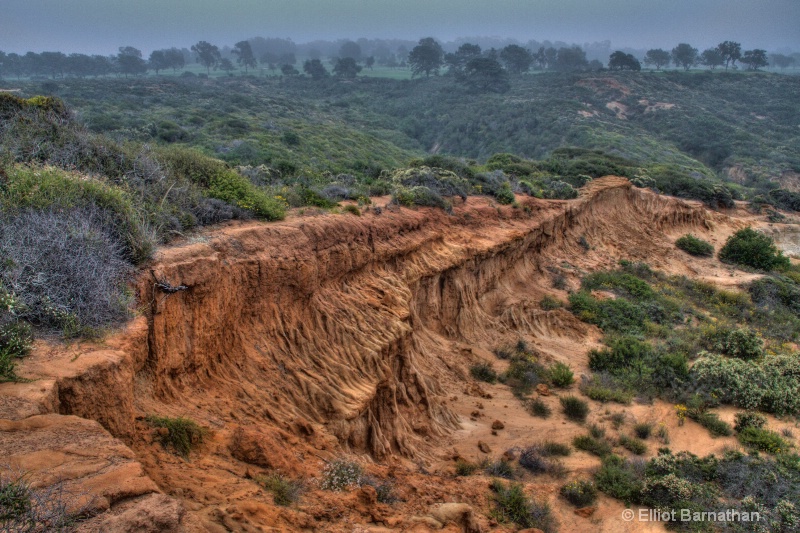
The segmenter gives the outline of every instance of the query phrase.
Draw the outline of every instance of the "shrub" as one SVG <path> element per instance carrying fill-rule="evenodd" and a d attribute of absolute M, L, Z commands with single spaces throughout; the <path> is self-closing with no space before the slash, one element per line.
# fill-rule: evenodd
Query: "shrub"
<path fill-rule="evenodd" d="M 634 424 L 633 429 L 636 436 L 641 439 L 646 439 L 650 437 L 653 428 L 653 424 L 648 422 Z"/>
<path fill-rule="evenodd" d="M 352 204 L 347 204 L 349 205 L 345 205 L 343 209 L 344 211 L 357 216 L 361 216 L 361 212 L 358 207 Z"/>
<path fill-rule="evenodd" d="M 320 487 L 324 490 L 328 490 L 336 492 L 342 491 L 353 485 L 360 486 L 363 475 L 363 469 L 358 463 L 344 459 L 338 459 L 327 464 L 322 473 L 322 481 Z"/>
<path fill-rule="evenodd" d="M 564 413 L 569 419 L 578 422 L 584 422 L 589 412 L 589 407 L 587 402 L 574 396 L 567 396 L 559 398 Z"/>
<path fill-rule="evenodd" d="M 528 471 L 535 474 L 547 473 L 556 477 L 563 477 L 566 472 L 562 463 L 558 459 L 553 459 L 551 454 L 540 445 L 533 445 L 523 450 L 520 455 L 519 464 Z"/>
<path fill-rule="evenodd" d="M 563 304 L 561 301 L 554 297 L 548 295 L 543 297 L 540 303 L 540 307 L 544 310 L 553 310 L 561 308 Z"/>
<path fill-rule="evenodd" d="M 618 374 L 626 369 L 630 368 L 640 362 L 651 358 L 653 352 L 650 344 L 639 340 L 634 337 L 628 336 L 624 336 L 611 340 L 609 348 L 605 348 L 601 350 L 591 350 L 589 354 L 589 368 L 594 371 L 599 372 L 606 371 L 612 374 Z"/>
<path fill-rule="evenodd" d="M 690 234 L 686 234 L 676 240 L 675 245 L 680 249 L 694 256 L 707 257 L 711 257 L 714 252 L 714 247 L 708 242 L 698 238 Z"/>
<path fill-rule="evenodd" d="M 612 448 L 610 444 L 604 440 L 596 438 L 591 435 L 582 435 L 574 438 L 573 442 L 573 446 L 578 449 L 591 453 L 602 458 L 612 453 Z"/>
<path fill-rule="evenodd" d="M 544 401 L 539 398 L 537 398 L 528 402 L 528 409 L 531 414 L 538 417 L 546 419 L 550 417 L 552 413 L 551 409 Z"/>
<path fill-rule="evenodd" d="M 763 354 L 763 347 L 764 343 L 758 333 L 747 328 L 738 328 L 724 331 L 718 336 L 717 342 L 713 345 L 715 349 L 726 355 L 746 360 L 760 358 Z"/>
<path fill-rule="evenodd" d="M 626 435 L 620 435 L 619 440 L 620 445 L 636 455 L 644 455 L 647 451 L 647 446 L 645 442 L 639 439 L 634 437 L 630 437 Z"/>
<path fill-rule="evenodd" d="M 641 498 L 641 492 L 643 488 L 643 474 L 637 471 L 631 462 L 616 455 L 609 455 L 603 459 L 600 469 L 595 473 L 595 481 L 597 489 L 613 497 L 622 501 L 627 505 L 639 502 Z"/>
<path fill-rule="evenodd" d="M 718 254 L 720 260 L 726 263 L 747 266 L 763 270 L 783 269 L 790 266 L 789 259 L 782 254 L 771 238 L 748 227 L 738 231 L 728 239 Z"/>
<path fill-rule="evenodd" d="M 660 424 L 656 433 L 656 437 L 662 444 L 667 445 L 670 443 L 669 432 L 667 428 L 664 424 Z"/>
<path fill-rule="evenodd" d="M 590 399 L 604 403 L 609 402 L 614 402 L 626 405 L 630 404 L 633 398 L 633 393 L 622 389 L 609 387 L 601 384 L 596 380 L 592 380 L 581 386 L 581 391 Z"/>
<path fill-rule="evenodd" d="M 288 506 L 297 501 L 305 488 L 302 482 L 290 479 L 282 475 L 273 473 L 268 475 L 257 475 L 253 477 L 254 481 L 273 494 L 274 504 L 282 506 Z"/>
<path fill-rule="evenodd" d="M 764 428 L 767 422 L 766 417 L 756 412 L 749 411 L 745 412 L 741 412 L 736 414 L 734 418 L 735 421 L 734 426 L 735 431 L 738 433 L 749 427 L 760 429 Z"/>
<path fill-rule="evenodd" d="M 537 528 L 546 533 L 553 533 L 556 529 L 556 523 L 548 503 L 531 501 L 525 494 L 521 484 L 514 483 L 506 485 L 496 479 L 490 486 L 494 493 L 495 509 L 494 516 L 501 522 L 512 522 L 523 528 Z"/>
<path fill-rule="evenodd" d="M 484 470 L 488 475 L 508 479 L 513 479 L 515 475 L 513 467 L 510 462 L 502 459 L 490 462 L 485 466 Z"/>
<path fill-rule="evenodd" d="M 173 418 L 148 415 L 145 420 L 151 425 L 157 428 L 163 428 L 167 430 L 166 432 L 159 432 L 159 437 L 160 441 L 164 447 L 172 447 L 181 457 L 188 458 L 190 452 L 193 448 L 202 443 L 208 432 L 208 430 L 200 426 L 191 419 L 181 417 Z"/>
<path fill-rule="evenodd" d="M 593 481 L 583 480 L 575 480 L 561 487 L 560 494 L 571 503 L 577 507 L 585 507 L 593 504 L 597 498 L 597 490 Z"/>
<path fill-rule="evenodd" d="M 552 441 L 547 441 L 547 440 L 536 445 L 541 451 L 544 456 L 568 456 L 572 453 L 569 445 Z"/>
<path fill-rule="evenodd" d="M 737 437 L 740 443 L 747 447 L 772 454 L 776 454 L 788 451 L 792 446 L 776 432 L 762 428 L 749 426 L 744 428 L 738 433 Z"/>
<path fill-rule="evenodd" d="M 477 471 L 479 467 L 477 464 L 462 459 L 456 460 L 455 470 L 457 476 L 467 476 L 471 475 Z"/>
<path fill-rule="evenodd" d="M 7 465 L 1 465 L 0 470 L 0 530 L 7 532 L 74 531 L 79 518 L 88 512 L 93 502 L 87 502 L 84 494 L 71 494 L 60 481 L 43 488 L 35 488 L 28 480 L 25 474 L 17 471 Z"/>
<path fill-rule="evenodd" d="M 489 383 L 496 383 L 498 376 L 496 372 L 489 363 L 480 363 L 472 366 L 470 369 L 471 374 L 475 379 Z"/>
<path fill-rule="evenodd" d="M 550 367 L 548 372 L 550 377 L 550 379 L 554 386 L 562 388 L 568 387 L 573 383 L 574 375 L 569 366 L 561 362 L 557 362 Z"/>
<path fill-rule="evenodd" d="M 687 414 L 691 418 L 707 429 L 708 429 L 712 436 L 729 436 L 733 434 L 733 431 L 730 425 L 726 422 L 720 419 L 716 413 L 706 412 L 697 412 L 694 410 L 690 409 Z"/>

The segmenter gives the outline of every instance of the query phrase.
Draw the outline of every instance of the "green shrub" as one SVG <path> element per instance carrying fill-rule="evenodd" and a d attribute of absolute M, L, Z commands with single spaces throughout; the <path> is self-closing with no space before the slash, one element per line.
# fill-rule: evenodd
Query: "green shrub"
<path fill-rule="evenodd" d="M 168 431 L 159 434 L 160 441 L 164 447 L 172 447 L 181 457 L 188 458 L 190 451 L 195 447 L 202 443 L 208 433 L 207 429 L 200 426 L 191 419 L 181 417 L 173 418 L 148 415 L 145 420 L 151 425 L 157 428 L 163 428 Z"/>
<path fill-rule="evenodd" d="M 622 501 L 627 505 L 640 502 L 643 487 L 643 473 L 637 472 L 632 463 L 616 455 L 608 455 L 603 460 L 600 468 L 595 475 L 595 481 L 597 489 L 602 492 Z"/>
<path fill-rule="evenodd" d="M 632 437 L 625 435 L 620 435 L 619 440 L 620 445 L 636 455 L 644 455 L 647 451 L 647 446 L 645 442 L 638 438 Z"/>
<path fill-rule="evenodd" d="M 604 403 L 610 402 L 614 402 L 626 405 L 630 404 L 633 398 L 633 393 L 623 389 L 602 385 L 596 380 L 592 380 L 581 386 L 581 392 L 591 399 L 597 401 Z"/>
<path fill-rule="evenodd" d="M 587 402 L 574 396 L 566 396 L 559 399 L 564 413 L 569 419 L 578 422 L 584 422 L 589 412 L 589 407 Z"/>
<path fill-rule="evenodd" d="M 573 439 L 573 446 L 578 449 L 588 452 L 602 458 L 612 453 L 612 446 L 606 441 L 599 438 L 596 438 L 591 435 L 581 435 L 583 436 L 578 436 Z"/>
<path fill-rule="evenodd" d="M 559 460 L 552 457 L 556 454 L 550 453 L 554 450 L 547 450 L 541 445 L 537 444 L 524 449 L 521 453 L 519 459 L 519 465 L 534 474 L 539 474 L 546 473 L 555 477 L 563 477 L 566 473 L 564 466 Z M 564 450 L 558 450 L 560 453 Z"/>
<path fill-rule="evenodd" d="M 785 453 L 791 449 L 791 445 L 777 433 L 767 429 L 752 426 L 743 428 L 737 435 L 739 442 L 746 447 L 773 454 Z"/>
<path fill-rule="evenodd" d="M 763 270 L 783 269 L 790 267 L 790 262 L 777 247 L 771 238 L 748 227 L 738 231 L 727 240 L 725 244 L 720 250 L 718 255 L 720 260 L 726 263 L 747 266 Z"/>
<path fill-rule="evenodd" d="M 734 426 L 735 431 L 738 433 L 749 427 L 760 429 L 765 428 L 767 421 L 766 417 L 756 412 L 748 411 L 746 412 L 741 412 L 736 414 L 734 418 L 735 421 Z"/>
<path fill-rule="evenodd" d="M 479 363 L 471 367 L 470 370 L 472 377 L 478 380 L 493 384 L 497 382 L 498 376 L 496 372 L 489 363 Z"/>
<path fill-rule="evenodd" d="M 356 216 L 361 216 L 361 212 L 357 206 L 352 204 L 348 204 L 344 206 L 343 211 L 347 212 Z"/>
<path fill-rule="evenodd" d="M 764 353 L 763 349 L 764 343 L 758 333 L 747 328 L 735 328 L 737 329 L 724 330 L 718 337 L 714 345 L 714 348 L 724 354 L 729 356 L 747 360 L 760 358 Z"/>
<path fill-rule="evenodd" d="M 514 479 L 515 475 L 514 469 L 512 465 L 509 461 L 502 459 L 494 461 L 490 461 L 484 466 L 484 470 L 487 475 L 495 477 L 499 477 L 507 479 Z"/>
<path fill-rule="evenodd" d="M 713 245 L 708 242 L 698 238 L 690 234 L 686 234 L 676 240 L 675 245 L 680 249 L 694 256 L 707 257 L 711 257 L 715 251 Z"/>
<path fill-rule="evenodd" d="M 495 197 L 498 203 L 509 205 L 515 202 L 515 196 L 508 183 L 507 182 L 502 185 L 500 189 L 496 192 Z"/>
<path fill-rule="evenodd" d="M 733 434 L 733 431 L 730 424 L 720 419 L 716 413 L 706 412 L 698 412 L 690 408 L 687 415 L 694 420 L 707 429 L 708 429 L 712 436 L 729 436 Z"/>
<path fill-rule="evenodd" d="M 569 456 L 571 452 L 570 446 L 565 444 L 547 440 L 536 445 L 541 451 L 544 456 Z"/>
<path fill-rule="evenodd" d="M 552 413 L 551 409 L 544 401 L 539 398 L 537 398 L 528 402 L 528 409 L 531 414 L 538 417 L 546 419 L 550 417 Z"/>
<path fill-rule="evenodd" d="M 579 508 L 592 505 L 597 500 L 597 490 L 593 481 L 583 480 L 575 480 L 561 487 L 560 494 L 572 504 Z"/>
<path fill-rule="evenodd" d="M 523 528 L 537 528 L 546 533 L 554 533 L 556 529 L 556 524 L 549 505 L 543 502 L 534 502 L 525 495 L 522 485 L 517 483 L 506 485 L 498 480 L 492 482 L 491 488 L 494 493 L 495 510 L 493 514 L 499 522 L 512 522 Z"/>
<path fill-rule="evenodd" d="M 591 350 L 589 354 L 589 368 L 596 372 L 606 371 L 612 374 L 617 374 L 638 364 L 651 358 L 653 353 L 652 347 L 649 343 L 641 341 L 632 336 L 624 336 L 610 340 L 610 348 L 605 348 L 601 350 Z"/>
<path fill-rule="evenodd" d="M 634 432 L 638 438 L 642 439 L 646 439 L 650 437 L 653 428 L 653 424 L 648 422 L 634 424 L 633 428 Z"/>
<path fill-rule="evenodd" d="M 337 492 L 343 491 L 351 486 L 360 486 L 363 475 L 363 468 L 358 463 L 344 459 L 337 459 L 327 464 L 322 473 L 322 481 L 320 485 L 321 489 Z"/>
<path fill-rule="evenodd" d="M 540 306 L 542 309 L 547 311 L 561 308 L 563 305 L 561 301 L 554 297 L 548 295 L 544 297 L 540 302 Z"/>
<path fill-rule="evenodd" d="M 275 504 L 281 506 L 288 506 L 297 501 L 305 488 L 302 482 L 290 479 L 282 475 L 273 473 L 268 475 L 257 475 L 253 477 L 254 481 L 273 494 L 273 499 Z"/>
<path fill-rule="evenodd" d="M 562 388 L 567 388 L 573 383 L 574 375 L 569 366 L 561 362 L 557 362 L 551 366 L 548 371 L 550 379 L 554 386 Z"/>

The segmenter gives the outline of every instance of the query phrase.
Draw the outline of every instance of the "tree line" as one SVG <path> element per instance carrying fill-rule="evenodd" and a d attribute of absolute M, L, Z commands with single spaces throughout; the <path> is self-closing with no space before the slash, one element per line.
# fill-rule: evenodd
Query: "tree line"
<path fill-rule="evenodd" d="M 375 66 L 410 68 L 413 76 L 438 75 L 442 70 L 474 88 L 500 90 L 507 85 L 509 76 L 520 75 L 531 70 L 564 72 L 608 69 L 639 71 L 643 63 L 632 54 L 617 50 L 610 55 L 607 66 L 596 59 L 588 60 L 584 50 L 577 46 L 541 46 L 535 51 L 516 44 L 484 50 L 477 44 L 463 43 L 455 51 L 446 53 L 441 44 L 431 37 L 421 39 L 410 51 L 402 44 L 393 52 L 385 45 L 375 46 L 373 55 L 364 55 L 361 45 L 353 41 L 343 41 L 336 56 L 330 58 L 330 72 L 322 60 L 322 53 L 314 47 L 307 48 L 301 71 L 316 80 L 331 75 L 354 79 L 364 68 L 371 69 Z M 212 69 L 230 73 L 241 68 L 246 74 L 260 65 L 274 72 L 278 70 L 285 76 L 298 76 L 296 46 L 290 40 L 258 38 L 238 42 L 232 47 L 221 48 L 206 41 L 200 41 L 188 49 L 173 48 L 154 50 L 146 60 L 139 49 L 131 46 L 120 47 L 117 54 L 108 56 L 55 52 L 17 54 L 0 52 L 0 77 L 94 77 L 111 75 L 134 76 L 171 70 L 176 72 L 193 62 L 203 66 L 209 75 Z M 797 65 L 797 55 L 769 54 L 763 49 L 742 50 L 741 43 L 725 41 L 702 52 L 688 44 L 682 42 L 670 51 L 659 49 L 648 50 L 642 60 L 646 66 L 661 70 L 671 65 L 687 70 L 697 66 L 730 69 L 738 69 L 737 62 L 749 70 L 757 70 L 771 65 L 783 69 Z"/>

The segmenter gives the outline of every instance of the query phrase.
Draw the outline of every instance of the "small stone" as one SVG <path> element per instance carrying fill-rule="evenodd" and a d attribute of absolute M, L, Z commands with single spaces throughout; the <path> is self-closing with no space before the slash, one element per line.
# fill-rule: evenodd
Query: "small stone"
<path fill-rule="evenodd" d="M 539 395 L 544 396 L 550 396 L 551 394 L 549 387 L 545 384 L 541 383 L 536 386 L 536 391 Z"/>
<path fill-rule="evenodd" d="M 586 507 L 582 508 L 576 509 L 574 511 L 575 514 L 584 518 L 588 518 L 592 516 L 595 512 L 597 508 L 595 507 Z"/>
<path fill-rule="evenodd" d="M 476 410 L 474 410 L 471 414 L 471 416 L 477 418 L 481 416 L 481 415 L 480 411 Z"/>
<path fill-rule="evenodd" d="M 482 441 L 478 441 L 478 447 L 481 452 L 486 453 L 491 453 L 491 449 L 488 444 Z"/>
<path fill-rule="evenodd" d="M 505 428 L 504 423 L 499 420 L 495 420 L 492 424 L 491 428 L 494 430 L 501 430 Z"/>
<path fill-rule="evenodd" d="M 493 436 L 497 436 L 498 434 L 496 430 L 492 430 L 491 433 Z"/>
<path fill-rule="evenodd" d="M 482 402 L 477 402 L 476 407 L 479 409 L 484 409 L 484 404 L 483 406 Z"/>

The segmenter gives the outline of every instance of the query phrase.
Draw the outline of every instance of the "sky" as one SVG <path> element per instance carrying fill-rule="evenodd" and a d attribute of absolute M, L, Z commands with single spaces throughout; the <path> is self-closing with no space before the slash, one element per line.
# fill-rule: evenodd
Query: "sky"
<path fill-rule="evenodd" d="M 742 43 L 743 49 L 762 48 L 770 51 L 787 48 L 800 52 L 800 0 L 127 0 L 0 0 L 0 50 L 5 52 L 48 51 L 112 54 L 121 46 L 133 46 L 146 52 L 171 46 L 188 47 L 202 39 L 222 47 L 254 36 L 292 38 L 297 44 L 317 39 L 396 38 L 415 40 L 429 35 L 443 41 L 472 36 L 492 36 L 541 41 L 547 40 L 581 44 L 609 40 L 614 47 L 669 49 L 684 41 L 702 50 L 729 39 Z"/>

